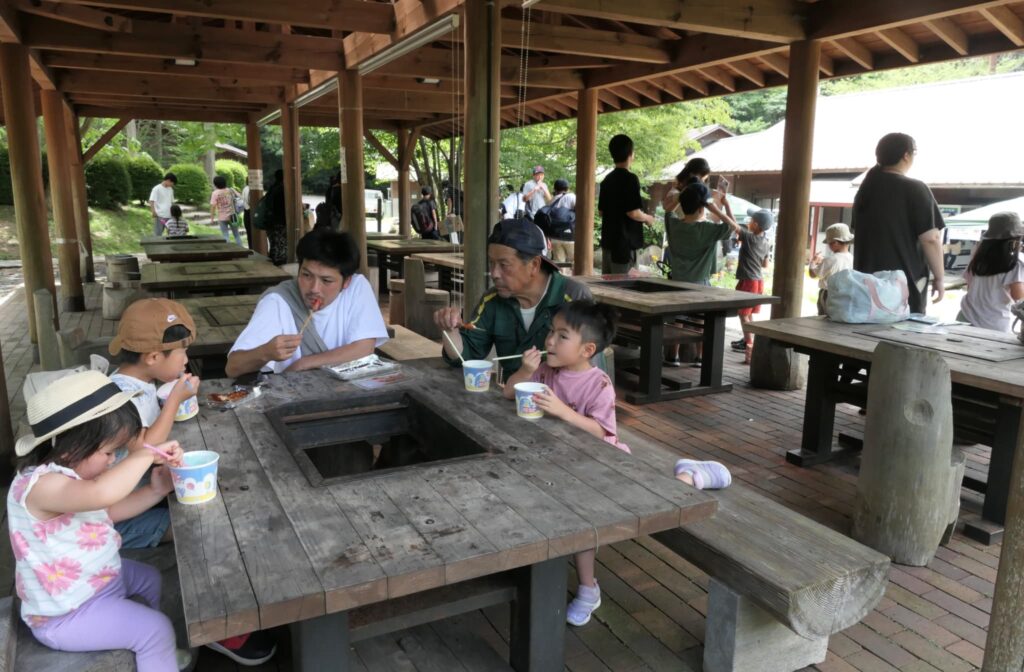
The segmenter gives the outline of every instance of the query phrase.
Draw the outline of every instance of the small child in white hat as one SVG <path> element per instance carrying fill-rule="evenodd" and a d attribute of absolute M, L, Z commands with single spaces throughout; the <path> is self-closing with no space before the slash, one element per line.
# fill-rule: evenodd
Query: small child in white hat
<path fill-rule="evenodd" d="M 818 315 L 825 315 L 825 304 L 827 296 L 827 278 L 841 271 L 853 268 L 853 255 L 848 249 L 855 239 L 848 225 L 844 223 L 836 223 L 826 229 L 825 241 L 831 253 L 827 256 L 820 253 L 816 254 L 809 265 L 809 273 L 812 278 L 819 278 L 819 294 L 817 303 Z"/>

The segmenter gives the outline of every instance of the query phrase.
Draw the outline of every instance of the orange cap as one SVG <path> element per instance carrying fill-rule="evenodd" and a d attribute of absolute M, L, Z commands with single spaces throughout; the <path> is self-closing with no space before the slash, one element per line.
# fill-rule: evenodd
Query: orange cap
<path fill-rule="evenodd" d="M 196 332 L 194 321 L 184 306 L 172 300 L 160 298 L 150 298 L 135 301 L 123 312 L 117 334 L 111 342 L 108 349 L 111 355 L 117 355 L 122 349 L 137 353 L 160 352 L 186 347 L 195 340 Z M 168 343 L 163 342 L 165 330 L 176 325 L 184 326 L 190 332 L 187 338 Z"/>

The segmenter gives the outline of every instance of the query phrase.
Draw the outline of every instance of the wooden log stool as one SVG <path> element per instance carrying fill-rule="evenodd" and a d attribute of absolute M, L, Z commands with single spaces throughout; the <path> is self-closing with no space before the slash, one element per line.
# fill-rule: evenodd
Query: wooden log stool
<path fill-rule="evenodd" d="M 450 302 L 450 293 L 446 290 L 426 288 L 425 269 L 422 261 L 406 258 L 404 262 L 403 271 L 404 279 L 390 280 L 390 323 L 399 324 L 429 339 L 441 339 L 440 329 L 434 324 L 433 313 L 440 308 L 448 307 Z"/>
<path fill-rule="evenodd" d="M 965 456 L 953 447 L 953 418 L 949 367 L 941 355 L 934 351 L 882 342 L 875 348 L 868 390 L 868 405 L 853 521 L 853 537 L 889 556 L 897 563 L 918 566 L 927 565 L 956 522 L 959 510 L 959 496 L 965 468 Z"/>

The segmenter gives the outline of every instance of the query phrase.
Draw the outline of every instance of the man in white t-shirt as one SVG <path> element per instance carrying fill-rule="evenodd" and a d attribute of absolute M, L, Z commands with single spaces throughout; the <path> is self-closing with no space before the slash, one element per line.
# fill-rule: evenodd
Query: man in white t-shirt
<path fill-rule="evenodd" d="M 154 220 L 153 236 L 162 236 L 167 222 L 171 217 L 170 209 L 174 202 L 174 187 L 177 181 L 176 176 L 172 173 L 167 173 L 161 182 L 152 188 L 148 201 Z"/>
<path fill-rule="evenodd" d="M 301 238 L 295 251 L 300 264 L 298 278 L 287 280 L 263 294 L 250 321 L 231 348 L 225 371 L 230 378 L 261 370 L 269 370 L 276 373 L 300 371 L 346 362 L 372 354 L 375 348 L 387 341 L 387 331 L 373 291 L 365 277 L 359 274 L 360 252 L 351 235 L 320 227 Z M 312 316 L 303 332 L 302 327 L 312 312 Z"/>

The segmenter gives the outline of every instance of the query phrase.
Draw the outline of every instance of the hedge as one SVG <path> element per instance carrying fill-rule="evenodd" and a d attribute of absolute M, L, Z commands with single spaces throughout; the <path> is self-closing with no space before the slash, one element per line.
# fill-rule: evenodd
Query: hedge
<path fill-rule="evenodd" d="M 150 193 L 153 187 L 162 181 L 164 172 L 160 165 L 147 154 L 140 154 L 128 160 L 127 165 L 132 187 L 132 199 L 144 204 L 148 201 Z"/>
<path fill-rule="evenodd" d="M 0 145 L 0 205 L 13 205 L 13 193 L 10 170 L 8 150 L 6 145 Z M 40 158 L 43 176 L 44 188 L 49 188 L 47 154 L 43 151 Z"/>
<path fill-rule="evenodd" d="M 215 161 L 215 174 L 225 177 L 228 187 L 233 187 L 240 191 L 245 187 L 248 179 L 248 170 L 246 166 L 238 161 L 227 159 L 220 159 Z"/>
<path fill-rule="evenodd" d="M 86 185 L 89 203 L 99 208 L 112 209 L 129 202 L 132 194 L 132 185 L 128 170 L 124 161 L 118 159 L 100 156 L 93 159 L 86 164 L 85 171 Z"/>
<path fill-rule="evenodd" d="M 174 164 L 167 171 L 176 175 L 177 182 L 174 188 L 175 202 L 201 206 L 208 206 L 212 186 L 202 166 L 198 164 Z"/>

